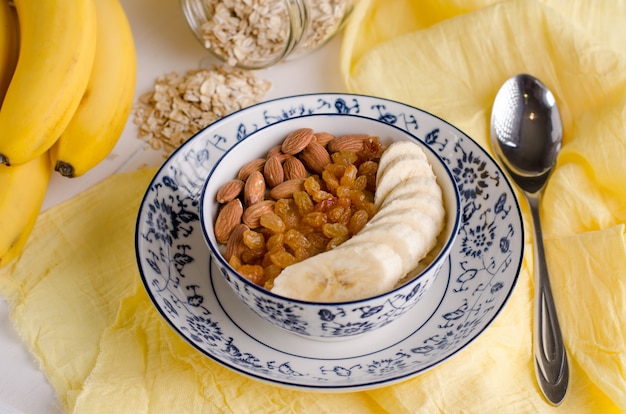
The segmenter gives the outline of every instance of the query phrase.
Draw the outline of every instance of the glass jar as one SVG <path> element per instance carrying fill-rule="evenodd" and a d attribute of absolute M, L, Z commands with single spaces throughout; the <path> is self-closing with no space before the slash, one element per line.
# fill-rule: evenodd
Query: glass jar
<path fill-rule="evenodd" d="M 265 68 L 284 60 L 295 58 L 316 50 L 325 44 L 339 32 L 353 9 L 354 0 L 180 0 L 181 7 L 188 24 L 201 43 L 215 56 L 229 65 L 247 69 L 256 69 Z"/>

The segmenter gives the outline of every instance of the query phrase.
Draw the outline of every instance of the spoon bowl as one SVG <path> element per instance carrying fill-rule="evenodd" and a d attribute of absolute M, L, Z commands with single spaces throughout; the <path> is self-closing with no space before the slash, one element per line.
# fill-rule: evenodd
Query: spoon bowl
<path fill-rule="evenodd" d="M 565 397 L 569 380 L 569 370 L 567 358 L 550 284 L 548 270 L 545 258 L 539 208 L 543 191 L 555 164 L 562 142 L 562 125 L 559 111 L 554 96 L 542 82 L 530 75 L 520 74 L 508 79 L 501 87 L 494 100 L 491 117 L 491 139 L 495 154 L 524 195 L 528 202 L 531 213 L 535 238 L 534 244 L 535 282 L 533 348 L 537 380 L 544 395 L 550 404 L 559 405 Z"/>
<path fill-rule="evenodd" d="M 494 101 L 491 120 L 492 135 L 492 143 L 497 156 L 522 190 L 534 193 L 543 188 L 554 165 L 561 147 L 562 137 L 562 126 L 559 111 L 553 94 L 537 79 L 529 75 L 522 74 L 510 78 L 503 84 Z"/>

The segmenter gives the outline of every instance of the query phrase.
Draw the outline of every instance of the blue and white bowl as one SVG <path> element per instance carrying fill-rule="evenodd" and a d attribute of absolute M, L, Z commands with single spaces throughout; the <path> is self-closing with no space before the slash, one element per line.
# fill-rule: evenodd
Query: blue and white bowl
<path fill-rule="evenodd" d="M 135 249 L 140 278 L 155 309 L 175 332 L 202 355 L 237 373 L 272 385 L 307 391 L 356 392 L 390 385 L 414 377 L 463 354 L 464 350 L 494 323 L 508 302 L 518 281 L 524 255 L 524 229 L 520 208 L 512 186 L 503 171 L 485 149 L 459 129 L 431 114 L 409 105 L 377 97 L 340 93 L 323 93 L 285 97 L 257 104 L 232 114 L 208 126 L 186 142 L 162 164 L 147 187 L 137 214 Z M 457 237 L 439 275 L 417 305 L 393 323 L 350 340 L 318 341 L 279 328 L 243 305 L 223 276 L 204 239 L 200 221 L 200 197 L 209 175 L 218 160 L 237 142 L 268 125 L 302 115 L 343 113 L 383 121 L 419 137 L 445 161 L 455 179 L 460 195 L 462 215 Z M 328 325 L 340 330 L 350 328 L 341 323 L 341 318 L 329 318 Z"/>
<path fill-rule="evenodd" d="M 430 147 L 414 135 L 385 121 L 346 113 L 324 114 L 310 114 L 304 113 L 265 126 L 246 136 L 229 149 L 210 172 L 201 196 L 200 217 L 203 234 L 218 268 L 239 299 L 259 316 L 277 326 L 293 333 L 315 339 L 334 340 L 351 338 L 380 328 L 394 321 L 419 304 L 438 275 L 449 254 L 458 232 L 461 219 L 460 197 L 454 178 L 443 159 Z M 428 255 L 416 276 L 390 291 L 370 298 L 338 303 L 321 303 L 297 300 L 280 296 L 251 282 L 236 272 L 222 255 L 223 250 L 215 239 L 214 226 L 219 206 L 216 200 L 216 193 L 223 184 L 236 177 L 238 170 L 248 161 L 264 157 L 270 148 L 281 143 L 291 131 L 308 126 L 318 132 L 328 132 L 336 136 L 353 133 L 365 133 L 379 137 L 382 143 L 387 145 L 393 142 L 410 140 L 417 143 L 425 152 L 436 176 L 443 193 L 446 216 L 445 227 L 439 236 L 437 245 Z"/>

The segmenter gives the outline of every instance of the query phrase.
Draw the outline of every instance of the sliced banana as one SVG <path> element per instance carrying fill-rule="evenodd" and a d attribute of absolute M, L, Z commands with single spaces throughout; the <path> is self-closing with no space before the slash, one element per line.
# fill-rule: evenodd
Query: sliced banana
<path fill-rule="evenodd" d="M 434 180 L 429 176 L 414 176 L 400 183 L 393 189 L 393 193 L 387 196 L 381 206 L 393 199 L 397 198 L 406 194 L 424 193 L 432 196 L 436 198 L 442 198 L 442 190 L 435 180 Z"/>
<path fill-rule="evenodd" d="M 390 162 L 396 158 L 404 155 L 411 154 L 416 156 L 421 159 L 426 160 L 426 156 L 422 149 L 417 146 L 418 145 L 411 141 L 400 141 L 392 144 L 386 149 L 384 153 L 384 157 L 381 157 L 378 168 L 378 176 L 380 176 L 387 168 Z"/>
<path fill-rule="evenodd" d="M 383 153 L 379 165 L 375 203 L 380 209 L 358 234 L 336 248 L 285 268 L 275 280 L 272 292 L 284 296 L 308 301 L 329 302 L 347 301 L 370 297 L 389 291 L 406 275 L 419 266 L 421 261 L 436 244 L 437 238 L 444 225 L 445 211 L 443 206 L 442 193 L 423 150 L 414 142 L 405 141 L 392 144 Z"/>
<path fill-rule="evenodd" d="M 384 216 L 395 210 L 408 209 L 425 214 L 433 219 L 438 224 L 442 224 L 445 214 L 444 208 L 436 203 L 441 199 L 424 193 L 417 193 L 415 194 L 405 194 L 393 199 L 387 199 L 380 208 L 372 220 L 379 216 Z"/>
<path fill-rule="evenodd" d="M 354 300 L 369 297 L 392 289 L 397 281 L 397 275 L 402 273 L 403 259 L 389 246 L 378 241 L 372 242 L 361 242 L 357 241 L 346 247 L 341 246 L 303 261 L 287 267 L 274 281 L 272 292 L 282 296 L 308 301 L 325 302 L 337 302 Z"/>
<path fill-rule="evenodd" d="M 400 222 L 385 222 L 379 221 L 360 233 L 358 237 L 354 237 L 350 240 L 357 240 L 356 243 L 369 242 L 379 245 L 383 243 L 393 249 L 396 254 L 402 258 L 402 274 L 405 274 L 415 267 L 426 254 L 430 250 L 427 246 L 425 237 L 420 228 Z"/>
<path fill-rule="evenodd" d="M 378 215 L 373 218 L 370 223 L 370 226 L 379 225 L 386 225 L 394 223 L 399 223 L 405 226 L 409 226 L 414 230 L 421 233 L 423 238 L 431 242 L 428 246 L 432 247 L 435 243 L 435 240 L 430 240 L 430 235 L 437 232 L 441 226 L 441 222 L 437 221 L 433 218 L 423 213 L 417 214 L 413 208 L 405 208 L 403 209 L 394 209 L 394 211 L 387 211 L 382 215 Z"/>
<path fill-rule="evenodd" d="M 397 156 L 388 162 L 385 169 L 381 173 L 379 165 L 379 171 L 377 174 L 377 183 L 374 204 L 379 207 L 393 189 L 402 183 L 414 177 L 424 177 L 434 179 L 435 176 L 429 163 L 425 157 L 423 158 L 413 153 L 406 154 Z"/>

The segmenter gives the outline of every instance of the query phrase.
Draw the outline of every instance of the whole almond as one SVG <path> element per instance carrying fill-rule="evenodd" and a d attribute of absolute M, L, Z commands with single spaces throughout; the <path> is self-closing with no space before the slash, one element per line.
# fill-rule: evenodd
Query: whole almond
<path fill-rule="evenodd" d="M 272 212 L 274 207 L 275 201 L 273 200 L 263 200 L 249 206 L 243 213 L 242 219 L 243 223 L 250 227 L 252 229 L 260 226 L 260 218 L 264 213 Z"/>
<path fill-rule="evenodd" d="M 221 186 L 218 190 L 216 195 L 216 199 L 218 203 L 223 204 L 228 202 L 239 196 L 244 187 L 244 181 L 236 179 L 227 182 Z"/>
<path fill-rule="evenodd" d="M 263 200 L 265 197 L 266 185 L 264 177 L 262 173 L 258 171 L 253 171 L 249 176 L 245 182 L 244 189 L 244 205 L 249 206 Z"/>
<path fill-rule="evenodd" d="M 250 228 L 246 225 L 242 223 L 236 225 L 232 231 L 226 245 L 225 257 L 228 262 L 233 255 L 234 255 L 239 257 L 244 250 L 245 250 L 245 246 L 243 242 L 243 233 Z"/>
<path fill-rule="evenodd" d="M 270 190 L 269 194 L 272 199 L 278 200 L 284 198 L 288 198 L 292 197 L 295 192 L 304 190 L 304 178 L 297 179 L 293 179 L 287 180 L 280 184 Z"/>
<path fill-rule="evenodd" d="M 267 159 L 271 158 L 272 157 L 277 157 L 281 163 L 287 158 L 289 157 L 289 155 L 282 152 L 281 145 L 282 144 L 278 144 L 273 147 L 268 151 L 267 155 Z"/>
<path fill-rule="evenodd" d="M 234 228 L 241 222 L 243 211 L 243 207 L 241 201 L 237 198 L 232 200 L 223 206 L 218 214 L 215 224 L 214 231 L 216 239 L 219 243 L 226 244 Z"/>
<path fill-rule="evenodd" d="M 307 177 L 308 173 L 303 163 L 296 157 L 291 156 L 285 160 L 282 166 L 283 167 L 285 179 L 288 180 L 303 178 Z"/>
<path fill-rule="evenodd" d="M 329 133 L 325 132 L 319 132 L 314 134 L 314 140 L 323 146 L 326 146 L 331 140 L 335 139 L 335 136 Z"/>
<path fill-rule="evenodd" d="M 281 146 L 282 152 L 285 154 L 294 155 L 300 152 L 313 140 L 314 134 L 313 129 L 309 128 L 301 128 L 293 131 L 286 137 Z"/>
<path fill-rule="evenodd" d="M 244 181 L 246 181 L 250 174 L 255 171 L 262 171 L 266 160 L 263 158 L 259 158 L 248 162 L 242 166 L 237 175 L 237 179 Z"/>
<path fill-rule="evenodd" d="M 314 141 L 313 141 L 299 154 L 299 158 L 306 167 L 310 170 L 316 173 L 321 174 L 325 166 L 331 163 L 330 155 L 326 149 L 320 144 Z"/>
<path fill-rule="evenodd" d="M 364 141 L 370 138 L 370 135 L 366 134 L 348 134 L 334 139 L 327 143 L 327 147 L 328 151 L 332 153 L 343 150 L 357 152 L 362 150 L 364 145 Z"/>
<path fill-rule="evenodd" d="M 281 164 L 281 162 L 277 156 L 273 156 L 268 158 L 265 164 L 264 169 L 264 175 L 266 182 L 269 187 L 273 187 L 279 184 L 284 181 L 285 177 L 285 173 Z"/>

